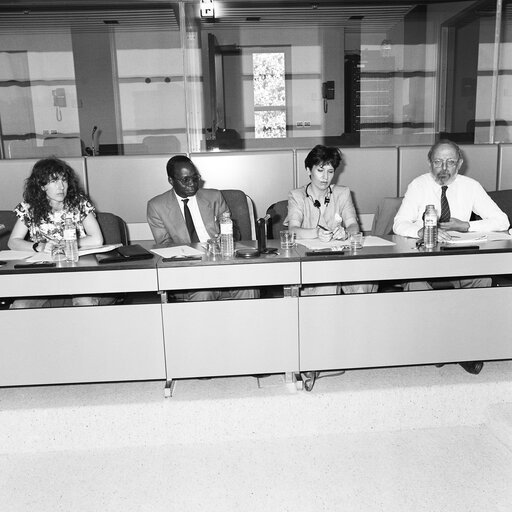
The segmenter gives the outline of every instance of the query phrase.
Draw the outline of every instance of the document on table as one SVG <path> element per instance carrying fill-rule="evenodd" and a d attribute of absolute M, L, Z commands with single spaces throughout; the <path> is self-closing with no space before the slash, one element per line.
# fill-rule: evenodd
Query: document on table
<path fill-rule="evenodd" d="M 194 248 L 187 246 L 176 246 L 174 247 L 168 247 L 162 248 L 150 249 L 150 251 L 164 258 L 176 258 L 188 256 L 192 256 L 203 255 L 204 252 Z"/>
<path fill-rule="evenodd" d="M 323 242 L 318 239 L 299 239 L 296 243 L 306 247 L 311 250 L 314 250 L 330 248 L 333 250 L 342 250 L 350 246 L 349 240 L 332 240 L 328 242 Z M 363 237 L 363 247 L 392 246 L 397 245 L 393 242 L 376 236 L 371 235 Z"/>
<path fill-rule="evenodd" d="M 82 256 L 110 251 L 123 245 L 119 243 L 120 244 L 115 244 L 103 245 L 98 247 L 92 248 L 87 248 L 79 249 L 79 257 Z M 27 262 L 52 261 L 51 252 L 46 252 L 35 253 L 30 253 L 32 256 L 27 259 Z"/>
<path fill-rule="evenodd" d="M 23 251 L 7 250 L 3 250 L 1 251 L 0 252 L 0 260 L 7 261 L 19 260 L 23 260 L 28 258 L 34 254 L 33 251 Z"/>
<path fill-rule="evenodd" d="M 448 233 L 452 238 L 451 240 L 444 242 L 450 244 L 461 244 L 484 243 L 489 241 L 512 240 L 512 236 L 505 232 L 465 232 L 465 233 L 453 231 L 448 231 Z"/>
<path fill-rule="evenodd" d="M 85 248 L 79 249 L 79 256 L 84 256 L 90 254 L 95 254 L 100 253 L 107 252 L 122 246 L 122 245 L 123 244 L 119 243 L 117 244 L 113 244 L 103 245 L 98 247 L 92 248 Z"/>

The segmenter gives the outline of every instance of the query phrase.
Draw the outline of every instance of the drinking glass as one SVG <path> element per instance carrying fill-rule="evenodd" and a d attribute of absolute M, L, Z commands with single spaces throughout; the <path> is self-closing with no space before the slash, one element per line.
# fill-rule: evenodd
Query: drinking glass
<path fill-rule="evenodd" d="M 295 232 L 291 232 L 288 230 L 284 230 L 280 231 L 280 243 L 281 249 L 289 250 L 290 249 L 294 247 L 296 242 L 296 236 Z"/>

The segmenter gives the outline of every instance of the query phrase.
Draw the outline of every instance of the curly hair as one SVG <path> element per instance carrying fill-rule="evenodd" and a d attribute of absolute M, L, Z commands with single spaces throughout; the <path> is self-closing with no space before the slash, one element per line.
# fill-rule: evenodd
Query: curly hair
<path fill-rule="evenodd" d="M 52 210 L 45 191 L 43 188 L 50 182 L 61 178 L 67 182 L 68 186 L 67 192 L 64 202 L 64 206 L 72 208 L 78 207 L 82 198 L 88 199 L 80 186 L 78 179 L 73 169 L 64 161 L 54 157 L 38 160 L 33 167 L 30 176 L 26 179 L 23 197 L 24 201 L 30 205 L 35 223 L 38 224 L 49 219 L 49 215 Z"/>

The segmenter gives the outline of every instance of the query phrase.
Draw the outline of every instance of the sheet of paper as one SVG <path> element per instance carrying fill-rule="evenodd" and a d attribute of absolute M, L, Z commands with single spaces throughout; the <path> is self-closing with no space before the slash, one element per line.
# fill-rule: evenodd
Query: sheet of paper
<path fill-rule="evenodd" d="M 462 244 L 479 243 L 483 243 L 491 241 L 512 240 L 512 236 L 505 232 L 468 232 L 464 233 L 452 231 L 447 232 L 452 236 L 452 239 L 446 243 L 453 244 Z"/>
<path fill-rule="evenodd" d="M 348 240 L 341 241 L 339 240 L 333 240 L 329 242 L 323 242 L 318 239 L 301 239 L 297 240 L 297 244 L 300 244 L 312 250 L 330 248 L 334 250 L 342 250 L 350 245 Z M 396 245 L 394 242 L 375 236 L 370 235 L 363 238 L 363 247 L 392 246 Z"/>
<path fill-rule="evenodd" d="M 162 248 L 150 249 L 150 251 L 156 254 L 165 258 L 188 256 L 203 255 L 204 252 L 194 248 L 187 246 L 177 246 L 173 247 L 168 247 Z"/>
<path fill-rule="evenodd" d="M 116 248 L 122 246 L 122 244 L 110 244 L 94 248 L 85 248 L 79 250 L 79 256 L 85 256 L 85 255 L 98 253 L 107 252 Z M 27 260 L 28 263 L 43 261 L 52 261 L 51 253 L 45 251 L 41 253 L 28 253 L 32 255 Z"/>
<path fill-rule="evenodd" d="M 32 251 L 21 251 L 7 250 L 3 250 L 1 251 L 0 252 L 0 260 L 6 261 L 19 260 L 27 259 L 28 258 L 34 254 Z"/>
<path fill-rule="evenodd" d="M 116 244 L 114 244 L 104 245 L 99 247 L 93 248 L 87 248 L 79 249 L 79 256 L 84 256 L 89 254 L 93 254 L 107 252 L 112 250 L 118 247 L 120 247 L 123 245 L 120 243 Z"/>

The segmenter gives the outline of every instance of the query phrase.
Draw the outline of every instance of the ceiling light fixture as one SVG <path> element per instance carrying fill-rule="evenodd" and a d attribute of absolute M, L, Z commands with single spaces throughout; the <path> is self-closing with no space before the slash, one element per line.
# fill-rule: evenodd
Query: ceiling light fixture
<path fill-rule="evenodd" d="M 215 17 L 214 0 L 200 0 L 200 14 L 201 18 L 210 19 L 216 18 Z"/>

